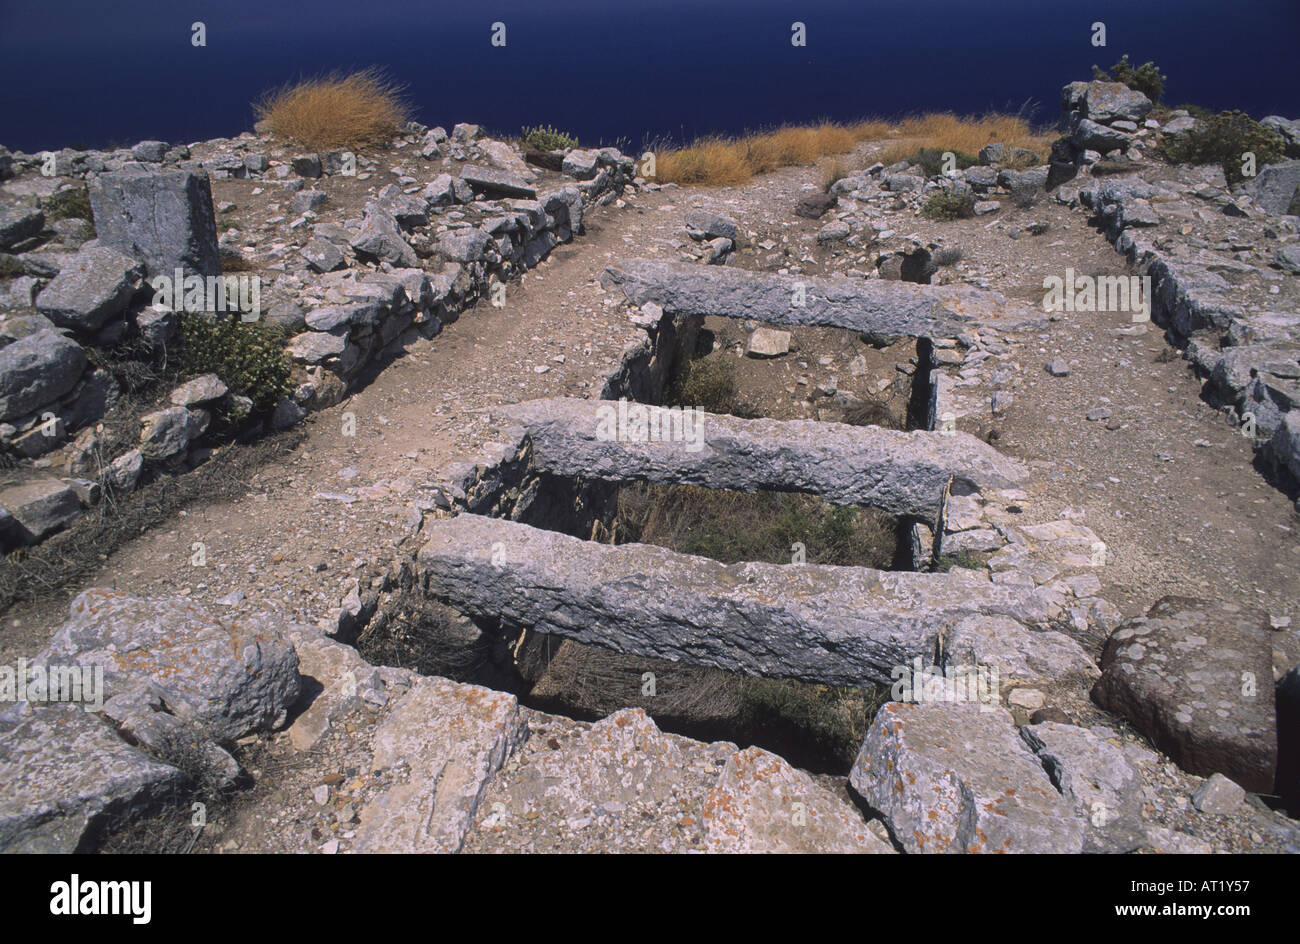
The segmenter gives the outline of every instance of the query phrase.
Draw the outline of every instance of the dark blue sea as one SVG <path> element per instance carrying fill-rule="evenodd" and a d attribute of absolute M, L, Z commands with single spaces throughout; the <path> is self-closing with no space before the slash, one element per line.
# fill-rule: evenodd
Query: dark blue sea
<path fill-rule="evenodd" d="M 1300 0 L 887 0 L 434 0 L 219 0 L 0 0 L 0 144 L 25 151 L 128 144 L 144 138 L 180 142 L 236 134 L 252 127 L 251 102 L 265 90 L 301 76 L 378 65 L 406 85 L 418 119 L 429 125 L 473 121 L 501 133 L 517 133 L 522 124 L 550 124 L 577 134 L 584 144 L 639 146 L 648 140 L 681 139 L 712 132 L 734 133 L 782 124 L 939 110 L 1031 112 L 1041 124 L 1056 120 L 1060 87 L 1128 54 L 1136 62 L 1154 60 L 1169 77 L 1165 101 L 1300 118 Z M 1092 45 L 1094 22 L 1106 24 L 1106 47 Z M 792 23 L 804 23 L 806 46 L 792 46 Z M 206 27 L 206 47 L 192 45 L 192 23 Z M 505 23 L 505 46 L 492 46 L 493 23 Z"/>

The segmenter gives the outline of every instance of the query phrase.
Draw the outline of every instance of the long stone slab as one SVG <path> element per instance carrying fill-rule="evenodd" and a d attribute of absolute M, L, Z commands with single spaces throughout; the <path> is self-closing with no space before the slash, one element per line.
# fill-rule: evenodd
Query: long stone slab
<path fill-rule="evenodd" d="M 798 491 L 817 495 L 835 504 L 871 505 L 895 514 L 933 519 L 940 509 L 945 487 L 951 482 L 976 489 L 1015 487 L 1029 479 L 1029 469 L 967 433 L 910 432 L 803 420 L 749 419 L 624 402 L 556 398 L 522 402 L 504 409 L 504 416 L 525 428 L 531 441 L 533 468 L 556 475 L 592 477 L 605 480 L 691 485 L 713 489 Z"/>
<path fill-rule="evenodd" d="M 1045 315 L 1009 301 L 999 294 L 964 286 L 933 286 L 897 281 L 782 275 L 741 270 L 730 267 L 636 259 L 607 267 L 600 280 L 607 290 L 618 288 L 634 304 L 658 303 L 668 314 L 715 315 L 792 326 L 831 326 L 886 335 L 921 337 L 955 337 L 968 328 L 984 324 L 1007 329 L 1025 329 L 1047 323 Z"/>
<path fill-rule="evenodd" d="M 752 562 L 729 565 L 644 544 L 603 545 L 501 519 L 464 514 L 426 523 L 427 542 L 417 557 L 425 590 L 473 617 L 490 618 L 630 654 L 680 661 L 754 675 L 800 679 L 837 685 L 892 684 L 898 677 L 893 670 L 918 656 L 930 660 L 939 638 L 968 615 L 1016 615 L 1025 611 L 1024 591 L 991 582 L 980 574 L 959 568 L 946 573 L 908 573 L 823 565 L 780 565 Z"/>

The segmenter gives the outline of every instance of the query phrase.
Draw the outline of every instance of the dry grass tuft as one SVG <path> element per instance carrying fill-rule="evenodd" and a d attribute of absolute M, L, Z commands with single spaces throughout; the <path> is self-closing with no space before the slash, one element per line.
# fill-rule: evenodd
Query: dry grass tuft
<path fill-rule="evenodd" d="M 410 108 L 402 96 L 405 87 L 391 81 L 381 69 L 371 68 L 345 75 L 336 73 L 287 85 L 266 93 L 253 107 L 259 120 L 266 121 L 274 134 L 295 140 L 313 148 L 357 148 L 387 142 L 409 120 Z"/>
<path fill-rule="evenodd" d="M 711 137 L 698 140 L 686 147 L 659 149 L 657 181 L 667 183 L 731 186 L 744 184 L 754 175 L 766 173 L 784 166 L 811 164 L 821 159 L 850 154 L 861 141 L 889 142 L 871 158 L 889 164 L 914 155 L 921 147 L 975 154 L 986 144 L 1000 140 L 1009 147 L 1025 147 L 1046 155 L 1052 136 L 1038 134 L 1019 116 L 997 114 L 980 117 L 963 117 L 945 112 L 912 117 L 896 123 L 877 120 L 864 120 L 850 124 L 822 123 L 815 126 L 789 126 L 740 138 Z M 844 175 L 845 165 L 837 160 L 827 167 L 824 175 Z M 836 177 L 823 181 L 828 186 Z"/>
<path fill-rule="evenodd" d="M 887 165 L 912 156 L 924 148 L 975 154 L 988 143 L 1003 142 L 1008 148 L 1021 147 L 1036 151 L 1044 157 L 1050 149 L 1052 135 L 1036 133 L 1024 119 L 1013 115 L 995 114 L 981 117 L 961 116 L 949 113 L 935 113 L 905 119 L 898 127 L 898 139 L 873 157 Z"/>

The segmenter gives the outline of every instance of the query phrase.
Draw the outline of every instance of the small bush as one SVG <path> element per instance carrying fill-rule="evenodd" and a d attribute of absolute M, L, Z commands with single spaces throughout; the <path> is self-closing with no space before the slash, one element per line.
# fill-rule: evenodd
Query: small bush
<path fill-rule="evenodd" d="M 1281 135 L 1261 125 L 1244 112 L 1234 110 L 1222 112 L 1199 121 L 1196 126 L 1185 134 L 1177 137 L 1164 137 L 1160 149 L 1162 154 L 1170 163 L 1205 164 L 1219 164 L 1230 184 L 1242 183 L 1246 178 L 1242 172 L 1243 153 L 1250 152 L 1254 154 L 1257 167 L 1282 160 L 1285 155 L 1285 141 Z"/>
<path fill-rule="evenodd" d="M 60 191 L 43 200 L 42 207 L 47 222 L 73 218 L 85 220 L 93 223 L 93 216 L 86 186 L 79 186 Z"/>
<path fill-rule="evenodd" d="M 1161 73 L 1154 63 L 1149 61 L 1135 68 L 1129 61 L 1129 57 L 1126 53 L 1110 70 L 1109 74 L 1095 65 L 1093 67 L 1093 79 L 1101 81 L 1114 81 L 1122 83 L 1131 89 L 1143 93 L 1154 102 L 1158 101 L 1162 96 L 1167 76 Z"/>
<path fill-rule="evenodd" d="M 402 98 L 404 87 L 393 82 L 381 70 L 372 68 L 346 75 L 336 73 L 286 86 L 267 93 L 253 106 L 258 119 L 266 122 L 274 134 L 298 141 L 312 148 L 362 147 L 368 145 L 388 142 L 409 118 L 410 107 Z"/>
<path fill-rule="evenodd" d="M 544 126 L 526 127 L 521 128 L 521 141 L 528 147 L 543 151 L 564 150 L 578 147 L 578 141 L 576 137 L 560 131 L 548 125 Z"/>
<path fill-rule="evenodd" d="M 933 221 L 952 221 L 974 216 L 975 195 L 968 191 L 941 189 L 932 193 L 923 206 L 921 212 L 924 217 Z"/>
<path fill-rule="evenodd" d="M 182 312 L 181 317 L 181 352 L 183 371 L 194 374 L 215 373 L 234 393 L 252 399 L 254 413 L 268 412 L 291 391 L 291 365 L 283 350 L 283 338 L 278 331 L 258 323 L 245 323 L 236 317 L 210 321 L 196 313 Z"/>
<path fill-rule="evenodd" d="M 921 165 L 927 177 L 939 176 L 943 171 L 943 155 L 950 152 L 954 156 L 957 169 L 965 169 L 979 164 L 977 156 L 961 150 L 943 149 L 936 147 L 926 147 L 919 150 L 910 158 L 911 162 Z"/>
<path fill-rule="evenodd" d="M 940 267 L 954 266 L 964 258 L 964 251 L 959 247 L 938 248 L 932 255 L 932 260 L 934 264 Z"/>

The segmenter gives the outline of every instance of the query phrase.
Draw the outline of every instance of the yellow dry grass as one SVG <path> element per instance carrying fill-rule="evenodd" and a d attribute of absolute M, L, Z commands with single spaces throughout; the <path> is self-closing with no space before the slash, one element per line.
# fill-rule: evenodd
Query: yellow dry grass
<path fill-rule="evenodd" d="M 295 83 L 267 92 L 253 107 L 258 119 L 267 122 L 273 134 L 295 140 L 313 148 L 360 148 L 368 145 L 386 143 L 408 120 L 410 110 L 402 95 L 404 87 L 393 82 L 379 69 L 371 68 L 345 75 L 336 73 Z"/>
<path fill-rule="evenodd" d="M 657 181 L 667 183 L 732 186 L 746 183 L 751 177 L 785 166 L 811 164 L 825 158 L 834 159 L 822 167 L 826 184 L 845 175 L 850 169 L 843 156 L 849 154 L 862 141 L 884 141 L 884 147 L 870 156 L 887 164 L 915 154 L 921 147 L 975 153 L 986 144 L 999 140 L 1009 147 L 1025 147 L 1045 155 L 1052 136 L 1036 134 L 1026 121 L 1016 116 L 998 114 L 969 118 L 948 113 L 931 113 L 893 122 L 871 119 L 848 124 L 825 122 L 815 126 L 790 126 L 739 138 L 710 137 L 695 141 L 687 147 L 662 150 L 657 156 Z"/>

